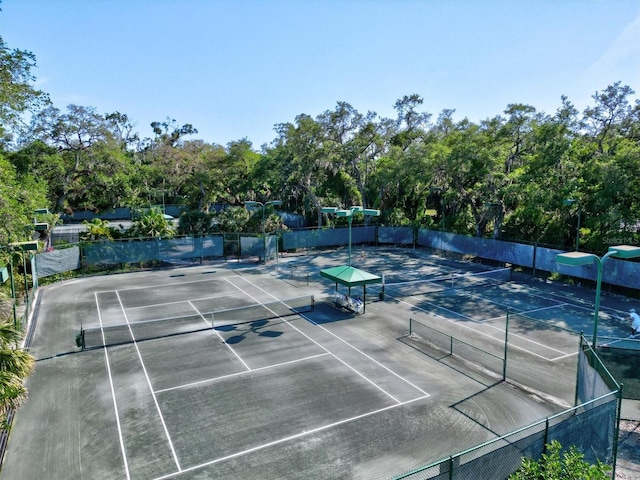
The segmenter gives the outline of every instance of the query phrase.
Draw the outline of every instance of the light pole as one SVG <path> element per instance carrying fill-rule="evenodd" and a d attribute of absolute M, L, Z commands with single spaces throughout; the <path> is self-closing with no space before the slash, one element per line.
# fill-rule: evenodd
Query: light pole
<path fill-rule="evenodd" d="M 24 253 L 27 251 L 37 251 L 39 245 L 37 240 L 35 241 L 16 242 L 8 244 L 12 254 L 15 250 L 19 250 L 21 254 L 23 266 L 24 283 L 25 291 L 25 301 L 28 306 L 29 301 L 26 261 Z M 14 325 L 17 325 L 16 306 L 15 307 L 16 300 L 15 283 L 13 273 L 13 259 L 11 258 L 10 264 L 11 286 L 12 296 L 14 305 L 13 306 Z M 32 273 L 32 280 L 33 278 L 33 271 Z"/>
<path fill-rule="evenodd" d="M 440 196 L 441 212 L 441 216 L 440 227 L 444 232 L 445 226 L 445 210 L 444 191 L 442 188 L 438 187 L 430 187 L 429 191 L 433 194 L 437 194 Z"/>
<path fill-rule="evenodd" d="M 615 257 L 625 259 L 640 257 L 640 247 L 624 245 L 609 247 L 608 251 L 604 256 L 600 257 L 594 254 L 575 251 L 556 255 L 556 262 L 562 265 L 573 266 L 578 266 L 589 265 L 595 262 L 598 268 L 597 275 L 594 314 L 594 324 L 592 342 L 592 347 L 595 351 L 596 346 L 599 311 L 603 270 L 604 264 L 609 257 Z"/>
<path fill-rule="evenodd" d="M 578 251 L 579 247 L 580 232 L 581 214 L 581 210 L 577 200 L 573 199 L 566 199 L 562 201 L 565 206 L 571 206 L 575 204 L 578 204 L 578 212 L 577 223 L 576 238 L 575 251 Z"/>
<path fill-rule="evenodd" d="M 256 207 L 260 207 L 262 211 L 262 224 L 263 244 L 263 248 L 264 262 L 266 265 L 266 255 L 267 257 L 266 248 L 266 244 L 265 221 L 265 210 L 268 205 L 282 205 L 282 201 L 278 200 L 272 200 L 264 203 L 256 201 L 245 201 L 244 203 L 246 207 L 251 208 Z M 277 257 L 277 251 L 276 254 Z"/>
<path fill-rule="evenodd" d="M 351 267 L 351 243 L 352 237 L 351 233 L 353 213 L 357 212 L 361 212 L 364 216 L 380 216 L 380 210 L 372 209 L 365 209 L 361 206 L 351 206 L 349 210 L 343 209 L 339 209 L 336 207 L 325 207 L 321 209 L 322 213 L 333 214 L 340 217 L 346 217 L 348 221 L 349 232 L 348 251 L 348 266 Z"/>

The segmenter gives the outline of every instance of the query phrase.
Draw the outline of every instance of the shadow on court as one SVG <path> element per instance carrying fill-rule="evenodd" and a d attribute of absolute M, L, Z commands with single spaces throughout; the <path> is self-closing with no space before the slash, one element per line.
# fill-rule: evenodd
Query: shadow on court
<path fill-rule="evenodd" d="M 264 328 L 272 323 L 267 320 L 260 320 L 247 323 L 248 324 L 236 324 L 216 327 L 216 330 L 227 333 L 232 332 L 237 334 L 226 338 L 225 342 L 231 345 L 239 343 L 249 336 L 254 335 L 270 338 L 277 338 L 284 334 L 282 331 L 268 330 Z"/>

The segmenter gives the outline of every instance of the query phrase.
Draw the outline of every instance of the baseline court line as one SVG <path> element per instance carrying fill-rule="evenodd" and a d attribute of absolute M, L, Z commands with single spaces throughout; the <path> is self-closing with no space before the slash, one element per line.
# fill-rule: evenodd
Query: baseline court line
<path fill-rule="evenodd" d="M 345 344 L 366 358 L 384 369 L 409 385 L 417 390 L 424 395 L 430 396 L 429 394 L 411 382 L 401 376 L 373 358 L 326 328 L 301 313 L 299 315 L 314 325 L 320 328 Z M 260 287 L 254 284 L 245 277 L 240 277 L 253 286 L 281 303 L 285 303 L 281 301 L 276 297 Z M 297 330 L 300 331 L 288 322 L 283 318 L 285 322 Z M 306 336 L 319 345 L 319 344 L 302 332 L 299 332 Z"/>
<path fill-rule="evenodd" d="M 246 371 L 251 371 L 251 369 L 246 363 L 232 347 L 226 342 L 224 340 L 220 334 L 215 328 L 215 325 L 212 323 L 213 330 L 218 337 L 229 349 L 238 359 L 244 366 L 248 370 Z M 189 301 L 188 302 L 189 304 L 201 317 L 205 323 L 207 323 L 206 319 L 200 311 Z"/>
<path fill-rule="evenodd" d="M 214 382 L 238 376 L 242 376 L 246 374 L 279 367 L 309 360 L 328 355 L 330 353 L 322 353 L 306 357 L 266 366 L 256 368 L 251 370 L 224 375 L 203 380 L 180 385 L 163 389 L 156 390 L 156 393 L 163 393 L 169 391 L 180 389 L 192 386 Z"/>
<path fill-rule="evenodd" d="M 141 353 L 137 342 L 136 341 L 124 307 L 117 291 L 116 290 L 116 295 L 120 304 L 121 308 L 127 324 L 129 325 L 129 330 L 133 340 L 133 344 L 136 350 L 143 372 L 148 384 L 149 388 L 151 394 L 158 413 L 173 456 L 174 460 L 179 471 L 181 471 L 181 467 L 176 452 L 163 416 L 156 396 L 153 389 L 146 367 L 143 361 Z"/>
<path fill-rule="evenodd" d="M 381 408 L 376 410 L 319 427 L 263 444 L 201 464 L 186 468 L 184 470 L 165 475 L 160 477 L 157 477 L 153 480 L 164 480 L 181 474 L 190 472 L 228 460 L 249 454 L 273 446 L 310 435 L 341 425 L 359 420 L 379 413 L 406 405 L 430 397 L 426 395 L 411 400 Z"/>
<path fill-rule="evenodd" d="M 108 349 L 105 345 L 106 341 L 103 330 L 101 330 L 103 340 L 103 350 L 105 355 L 105 359 L 113 402 L 115 413 L 118 434 L 121 450 L 123 457 L 126 479 L 130 480 L 130 475 L 127 457 L 125 449 L 123 435 L 121 425 L 118 413 L 118 408 L 110 365 L 108 353 Z M 98 316 L 100 327 L 102 329 L 103 325 L 102 321 L 97 292 L 94 295 L 96 303 Z"/>
<path fill-rule="evenodd" d="M 264 307 L 278 317 L 282 319 L 284 323 L 285 323 L 294 329 L 327 352 L 373 386 L 398 403 L 402 403 L 390 393 L 385 390 L 363 374 L 333 353 L 327 348 L 303 332 L 284 318 L 280 316 L 260 302 L 254 297 L 239 287 L 228 280 L 230 284 L 237 288 L 251 298 L 256 302 Z M 249 283 L 253 285 L 250 281 Z"/>

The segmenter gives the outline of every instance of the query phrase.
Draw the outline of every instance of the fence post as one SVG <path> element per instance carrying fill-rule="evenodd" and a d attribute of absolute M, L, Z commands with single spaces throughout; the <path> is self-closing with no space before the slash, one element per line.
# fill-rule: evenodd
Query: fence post
<path fill-rule="evenodd" d="M 503 382 L 506 378 L 507 366 L 508 339 L 509 323 L 510 315 L 510 311 L 508 307 L 507 309 L 506 315 L 505 332 L 505 337 L 504 341 L 505 343 L 504 347 L 503 370 L 503 374 L 502 378 Z"/>
<path fill-rule="evenodd" d="M 581 331 L 579 337 L 579 343 L 578 362 L 578 366 L 576 376 L 576 387 L 574 399 L 574 407 L 578 405 L 579 398 L 580 382 L 581 375 L 580 374 L 580 360 L 581 356 L 580 356 L 583 352 L 583 331 Z"/>
<path fill-rule="evenodd" d="M 611 478 L 615 479 L 616 477 L 617 452 L 618 448 L 619 434 L 619 425 L 620 421 L 622 404 L 623 392 L 623 388 L 624 384 L 620 383 L 620 387 L 618 391 L 617 408 L 614 430 L 613 448 L 612 455 L 613 456 L 612 477 Z"/>
<path fill-rule="evenodd" d="M 545 430 L 544 437 L 543 452 L 541 453 L 545 454 L 547 453 L 547 449 L 549 430 L 549 418 L 548 416 L 545 420 Z"/>

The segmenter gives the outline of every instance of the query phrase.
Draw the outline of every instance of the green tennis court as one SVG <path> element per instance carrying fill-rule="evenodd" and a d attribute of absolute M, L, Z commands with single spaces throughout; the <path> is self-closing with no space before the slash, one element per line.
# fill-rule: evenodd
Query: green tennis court
<path fill-rule="evenodd" d="M 281 271 L 213 265 L 79 279 L 40 289 L 40 305 L 32 350 L 38 361 L 35 374 L 29 381 L 30 397 L 16 417 L 1 478 L 119 478 L 153 480 L 168 478 L 292 478 L 388 478 L 476 445 L 560 411 L 573 400 L 577 345 L 557 355 L 559 336 L 549 335 L 549 343 L 531 339 L 531 332 L 516 332 L 507 373 L 514 379 L 530 379 L 529 388 L 547 392 L 545 397 L 532 395 L 508 382 L 490 381 L 428 355 L 406 341 L 411 317 L 459 338 L 482 344 L 487 353 L 504 349 L 504 332 L 493 312 L 467 316 L 464 304 L 481 298 L 491 306 L 504 296 L 488 294 L 493 289 L 510 289 L 527 311 L 539 309 L 547 304 L 517 284 L 502 282 L 487 289 L 486 298 L 476 286 L 444 289 L 429 296 L 372 296 L 365 315 L 347 314 L 333 305 L 334 286 L 322 281 L 316 271 L 337 261 L 332 255 L 293 259 L 310 270 L 309 283 L 289 282 L 285 273 L 292 270 L 284 258 Z M 451 269 L 449 261 L 436 273 L 437 264 L 425 265 L 431 275 L 442 275 Z M 381 271 L 390 261 L 381 257 Z M 370 267 L 375 268 L 375 259 L 367 258 Z"/>

